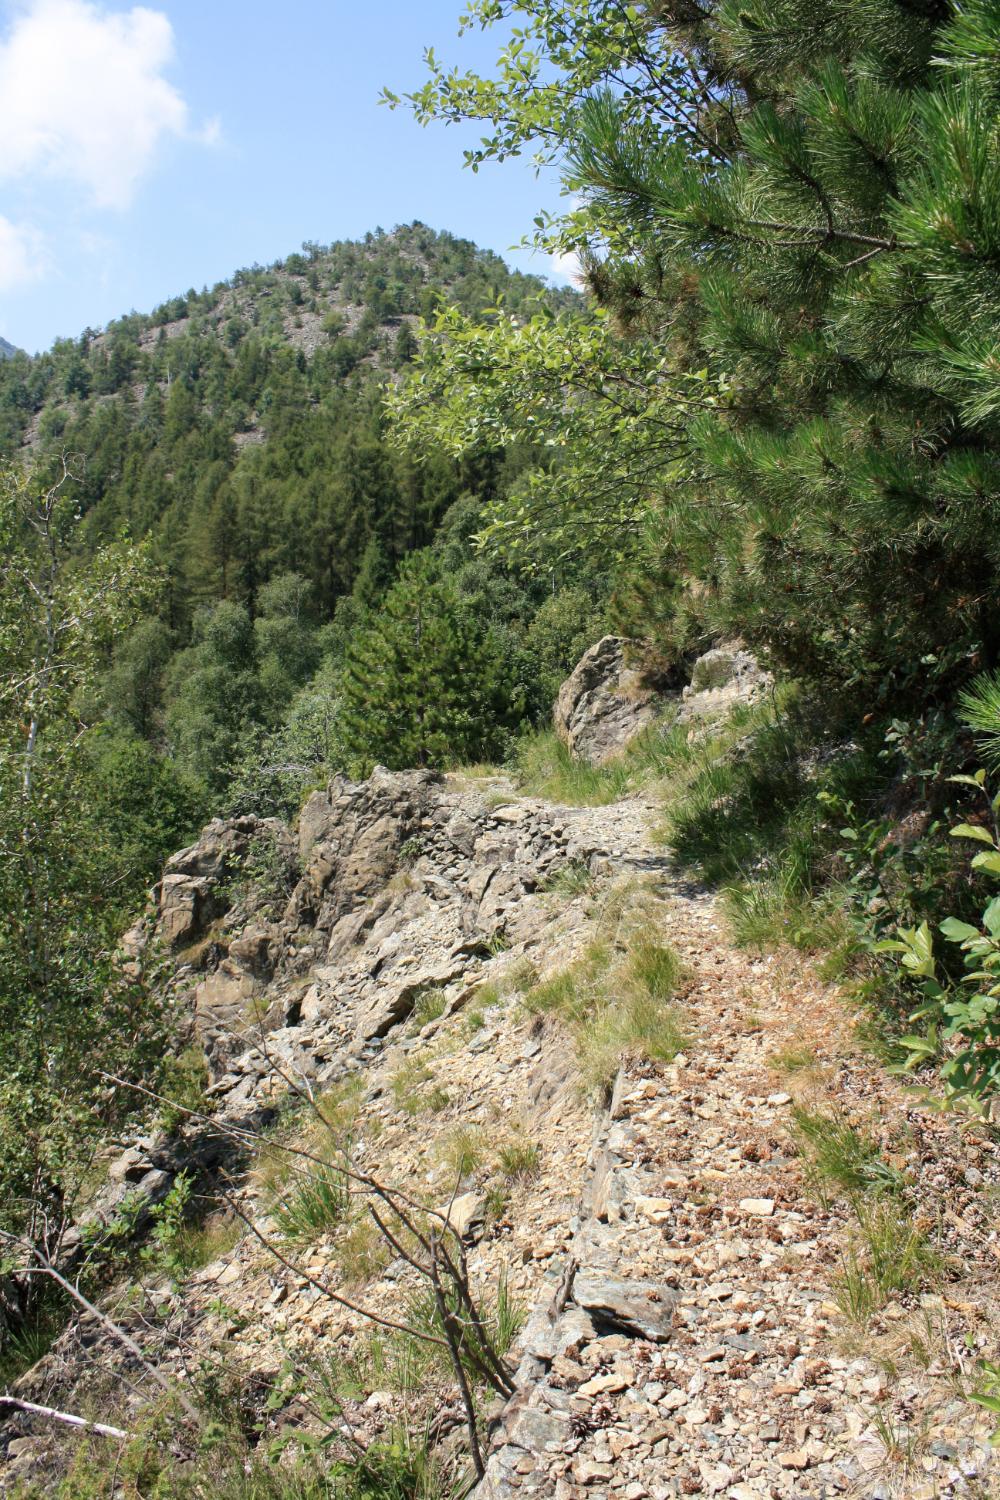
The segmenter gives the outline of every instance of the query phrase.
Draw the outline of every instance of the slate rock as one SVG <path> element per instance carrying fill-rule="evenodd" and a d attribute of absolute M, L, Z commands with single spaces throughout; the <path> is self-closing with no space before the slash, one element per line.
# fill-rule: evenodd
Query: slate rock
<path fill-rule="evenodd" d="M 605 1323 L 625 1332 L 658 1342 L 666 1342 L 672 1335 L 672 1318 L 677 1296 L 664 1286 L 644 1280 L 618 1278 L 601 1271 L 581 1268 L 577 1271 L 573 1286 L 573 1299 L 577 1306 L 586 1310 L 598 1324 Z"/>

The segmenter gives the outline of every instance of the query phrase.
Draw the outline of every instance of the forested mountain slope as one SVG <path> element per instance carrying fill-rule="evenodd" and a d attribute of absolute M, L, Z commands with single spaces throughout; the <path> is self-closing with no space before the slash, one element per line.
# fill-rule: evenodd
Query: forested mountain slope
<path fill-rule="evenodd" d="M 366 544 L 377 539 L 390 561 L 429 541 L 444 510 L 466 487 L 488 483 L 469 468 L 444 461 L 419 469 L 386 447 L 378 392 L 386 374 L 403 369 L 415 350 L 413 323 L 447 301 L 477 318 L 500 299 L 512 314 L 567 302 L 574 294 L 546 291 L 538 279 L 510 271 L 498 256 L 417 224 L 326 247 L 311 245 L 275 265 L 241 270 L 227 283 L 174 298 L 148 315 L 128 314 L 97 333 L 91 329 L 34 359 L 16 351 L 0 372 L 0 454 L 27 457 L 45 473 L 66 454 L 74 473 L 73 494 L 84 513 L 83 544 L 92 547 L 127 528 L 134 541 L 149 535 L 169 577 L 168 623 L 183 629 L 198 604 L 223 596 L 253 604 L 259 591 L 276 573 L 294 570 L 309 580 L 318 612 L 326 615 L 355 579 Z"/>

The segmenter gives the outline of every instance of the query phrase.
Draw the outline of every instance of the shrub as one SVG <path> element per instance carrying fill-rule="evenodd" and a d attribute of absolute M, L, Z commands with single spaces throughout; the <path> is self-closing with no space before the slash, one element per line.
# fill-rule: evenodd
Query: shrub
<path fill-rule="evenodd" d="M 1000 895 L 993 895 L 984 907 L 978 926 L 950 916 L 939 925 L 944 938 L 959 949 L 967 973 L 962 983 L 953 984 L 939 962 L 930 925 L 926 920 L 916 927 L 900 929 L 896 937 L 873 944 L 874 951 L 897 953 L 902 972 L 917 983 L 924 1000 L 910 1015 L 922 1029 L 901 1038 L 907 1054 L 904 1069 L 911 1070 L 938 1059 L 946 1099 L 982 1113 L 1000 1088 Z M 964 822 L 952 830 L 953 837 L 972 840 L 985 846 L 971 861 L 972 868 L 994 881 L 1000 874 L 1000 839 L 996 819 L 1000 809 L 1000 795 L 990 798 L 983 770 L 974 775 L 950 778 L 973 786 L 985 801 L 990 825 Z"/>

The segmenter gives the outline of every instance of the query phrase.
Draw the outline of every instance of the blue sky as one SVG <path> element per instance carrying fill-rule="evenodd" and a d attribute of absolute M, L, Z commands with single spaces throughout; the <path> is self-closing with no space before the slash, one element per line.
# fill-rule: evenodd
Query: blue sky
<path fill-rule="evenodd" d="M 418 127 L 409 114 L 377 105 L 383 84 L 399 92 L 423 82 L 422 49 L 432 44 L 440 58 L 487 69 L 498 47 L 497 36 L 456 35 L 461 0 L 284 0 L 148 0 L 142 7 L 113 0 L 0 0 L 0 335 L 31 352 L 134 308 L 144 312 L 169 296 L 225 278 L 241 266 L 278 259 L 308 240 L 327 242 L 417 218 L 498 251 L 523 268 L 552 273 L 548 263 L 508 249 L 530 228 L 534 212 L 559 202 L 556 177 L 537 178 L 528 160 L 492 165 L 474 175 L 462 166 L 462 148 L 479 133 L 464 127 Z"/>

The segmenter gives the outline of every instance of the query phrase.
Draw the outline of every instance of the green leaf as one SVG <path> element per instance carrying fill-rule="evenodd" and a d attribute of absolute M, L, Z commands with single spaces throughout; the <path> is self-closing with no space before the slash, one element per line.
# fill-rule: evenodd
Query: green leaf
<path fill-rule="evenodd" d="M 940 930 L 949 940 L 954 942 L 975 939 L 981 936 L 979 929 L 953 918 L 948 918 L 940 923 Z"/>
<path fill-rule="evenodd" d="M 992 874 L 1000 875 L 1000 851 L 993 850 L 979 854 L 972 860 L 972 868 L 985 870 Z"/>
<path fill-rule="evenodd" d="M 957 838 L 962 837 L 972 839 L 986 843 L 995 848 L 995 840 L 989 831 L 980 826 L 963 823 L 951 829 L 951 837 Z"/>

